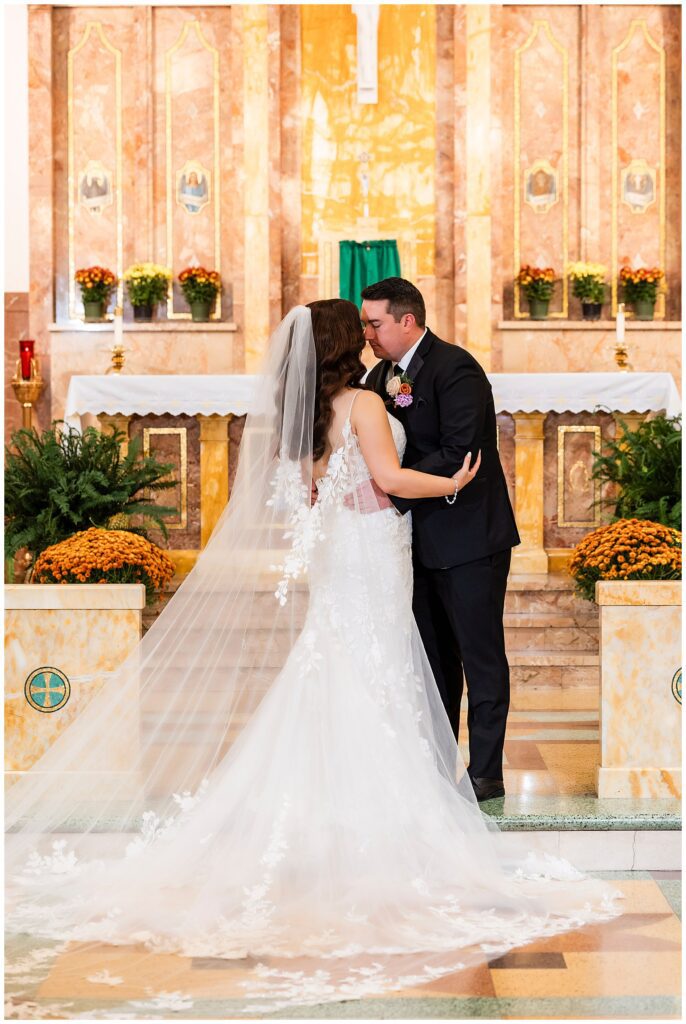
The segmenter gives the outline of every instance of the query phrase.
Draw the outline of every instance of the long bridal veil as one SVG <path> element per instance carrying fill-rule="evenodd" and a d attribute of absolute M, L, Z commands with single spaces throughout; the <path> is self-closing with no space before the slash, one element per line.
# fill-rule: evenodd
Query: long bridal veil
<path fill-rule="evenodd" d="M 249 1012 L 348 998 L 421 984 L 522 943 L 613 915 L 612 890 L 554 858 L 538 857 L 498 830 L 478 809 L 412 617 L 409 523 L 378 497 L 347 420 L 312 508 L 312 443 L 317 375 L 310 309 L 295 307 L 272 336 L 254 409 L 246 421 L 234 493 L 212 536 L 187 578 L 133 653 L 108 677 L 71 680 L 96 692 L 27 773 L 11 779 L 7 795 L 7 915 L 11 932 L 59 942 L 9 963 L 10 978 L 38 977 L 59 956 L 61 980 L 83 975 L 85 961 L 107 971 L 113 946 L 125 947 L 118 971 L 129 988 L 143 976 L 158 980 L 152 1001 L 131 1000 L 132 1014 L 153 1012 L 160 992 L 181 992 L 186 1002 L 209 990 Z M 205 963 L 232 968 L 208 985 L 200 969 Z"/>
<path fill-rule="evenodd" d="M 240 734 L 277 675 L 294 640 L 297 606 L 303 595 L 281 604 L 274 596 L 273 567 L 292 547 L 288 529 L 310 509 L 315 369 L 310 313 L 298 306 L 283 321 L 271 339 L 254 408 L 246 422 L 233 494 L 197 563 L 131 655 L 109 676 L 72 679 L 73 688 L 86 684 L 98 692 L 72 722 L 65 715 L 63 731 L 29 771 L 11 781 L 6 798 L 6 823 L 14 839 L 9 845 L 10 859 L 25 854 L 24 843 L 55 833 L 69 833 L 75 839 L 100 830 L 137 831 L 143 811 L 152 809 L 163 821 L 179 809 L 174 795 L 196 791 Z"/>

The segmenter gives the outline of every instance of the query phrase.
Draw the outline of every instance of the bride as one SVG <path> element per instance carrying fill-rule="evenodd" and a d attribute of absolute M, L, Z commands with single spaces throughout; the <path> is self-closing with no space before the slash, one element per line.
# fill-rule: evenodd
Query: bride
<path fill-rule="evenodd" d="M 378 396 L 361 388 L 363 338 L 358 309 L 345 300 L 328 300 L 294 308 L 273 334 L 254 411 L 246 420 L 235 492 L 194 569 L 134 652 L 111 675 L 71 679 L 93 697 L 8 794 L 8 930 L 104 950 L 127 946 L 136 978 L 162 956 L 166 990 L 188 978 L 188 957 L 218 957 L 232 965 L 223 994 L 251 1013 L 415 986 L 535 939 L 615 915 L 617 892 L 557 859 L 526 852 L 479 811 L 412 616 L 411 524 L 392 507 L 386 492 L 409 497 L 450 496 L 478 473 L 479 458 L 448 479 L 400 468 L 405 434 Z M 66 946 L 49 950 L 68 959 Z"/>

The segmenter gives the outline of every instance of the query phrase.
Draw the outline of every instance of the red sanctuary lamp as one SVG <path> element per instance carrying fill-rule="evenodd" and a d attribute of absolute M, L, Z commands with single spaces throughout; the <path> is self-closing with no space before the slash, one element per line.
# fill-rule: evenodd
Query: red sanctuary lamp
<path fill-rule="evenodd" d="M 22 427 L 29 429 L 32 425 L 32 408 L 39 398 L 44 386 L 39 370 L 37 359 L 34 354 L 35 340 L 31 339 L 21 339 L 19 343 L 20 357 L 16 364 L 15 375 L 11 383 L 16 397 L 22 408 Z"/>
<path fill-rule="evenodd" d="M 24 339 L 19 342 L 20 355 L 21 377 L 24 380 L 30 380 L 32 376 L 31 369 L 31 364 L 34 358 L 35 339 Z"/>

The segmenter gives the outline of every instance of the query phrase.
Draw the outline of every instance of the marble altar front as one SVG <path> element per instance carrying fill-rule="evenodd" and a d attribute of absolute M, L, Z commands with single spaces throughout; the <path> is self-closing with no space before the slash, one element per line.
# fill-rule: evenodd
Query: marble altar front
<path fill-rule="evenodd" d="M 603 438 L 614 437 L 624 421 L 629 427 L 651 412 L 663 410 L 672 416 L 680 411 L 680 400 L 671 373 L 496 374 L 490 374 L 497 414 L 500 455 L 523 542 L 513 553 L 513 572 L 542 573 L 564 569 L 572 546 L 600 522 L 599 498 L 605 497 L 591 477 L 594 450 L 600 449 Z M 203 547 L 230 495 L 244 423 L 259 376 L 195 374 L 158 375 L 113 374 L 72 377 L 61 416 L 73 427 L 90 417 L 124 430 L 128 438 L 140 436 L 145 450 L 173 463 L 178 489 L 165 493 L 165 502 L 178 504 L 178 514 L 169 521 L 171 554 L 182 572 L 192 565 L 199 549 Z"/>
<path fill-rule="evenodd" d="M 28 770 L 84 708 L 103 684 L 106 675 L 114 670 L 136 646 L 142 634 L 142 611 L 145 605 L 145 587 L 141 584 L 98 585 L 11 584 L 5 586 L 5 758 L 6 780 L 11 783 L 16 774 Z M 124 747 L 114 749 L 107 741 L 107 726 L 103 721 L 102 764 L 102 784 L 107 785 L 107 772 L 126 773 L 135 759 L 137 741 L 135 729 Z"/>
<path fill-rule="evenodd" d="M 681 685 L 681 581 L 604 582 L 596 584 L 596 598 L 600 607 L 601 701 L 601 759 L 598 771 L 598 797 L 681 797 L 681 726 L 682 722 Z"/>

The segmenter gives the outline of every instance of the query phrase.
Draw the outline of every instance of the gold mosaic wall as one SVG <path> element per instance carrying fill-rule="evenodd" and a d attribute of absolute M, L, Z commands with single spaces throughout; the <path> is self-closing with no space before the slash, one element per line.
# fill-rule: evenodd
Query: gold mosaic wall
<path fill-rule="evenodd" d="M 302 156 L 302 256 L 303 274 L 318 274 L 318 234 L 322 231 L 343 231 L 363 224 L 364 204 L 362 173 L 369 177 L 369 225 L 393 236 L 411 230 L 416 238 L 416 271 L 419 276 L 434 274 L 435 219 L 436 93 L 435 7 L 428 5 L 388 5 L 381 5 L 378 40 L 378 68 L 379 102 L 368 106 L 356 102 L 357 22 L 350 5 L 301 5 L 302 75 L 301 79 L 303 151 Z"/>

